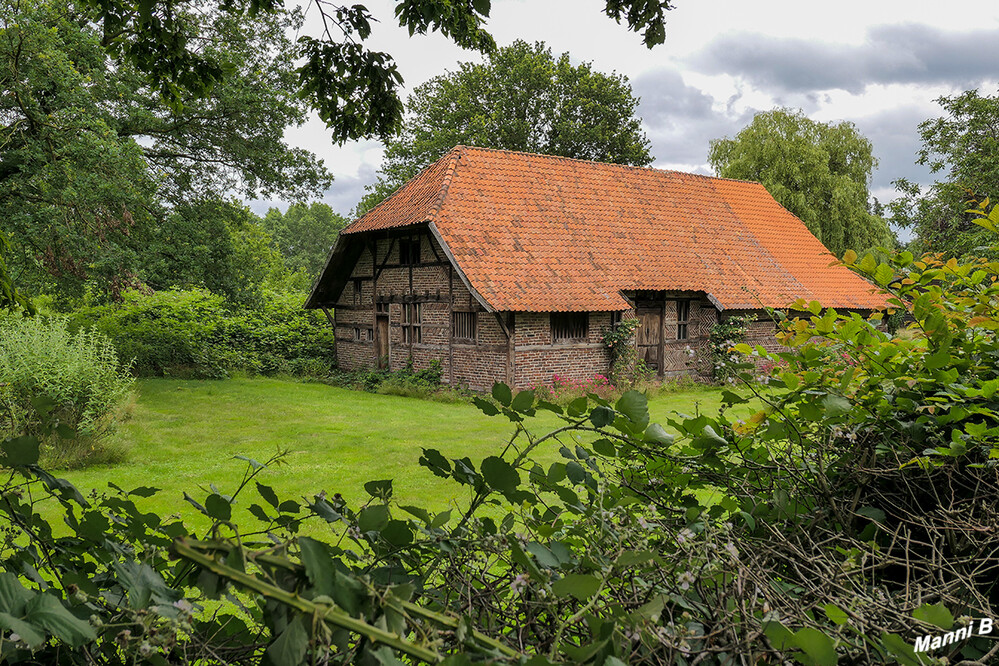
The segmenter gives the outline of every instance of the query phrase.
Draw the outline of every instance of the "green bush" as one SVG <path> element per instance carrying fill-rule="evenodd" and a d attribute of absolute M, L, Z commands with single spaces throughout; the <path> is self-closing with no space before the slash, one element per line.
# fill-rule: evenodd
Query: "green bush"
<path fill-rule="evenodd" d="M 8 318 L 0 321 L 0 432 L 39 434 L 39 423 L 36 413 L 39 401 L 46 403 L 53 419 L 79 433 L 75 439 L 67 440 L 54 433 L 43 439 L 45 458 L 50 466 L 74 466 L 121 461 L 125 452 L 111 443 L 111 436 L 134 384 L 126 365 L 122 366 L 114 348 L 105 336 L 95 331 L 70 332 L 65 317 Z"/>
<path fill-rule="evenodd" d="M 258 308 L 237 307 L 221 297 L 203 290 L 165 290 L 149 295 L 136 292 L 128 292 L 121 303 L 85 307 L 74 314 L 75 326 L 99 330 L 112 340 L 122 359 L 131 359 L 136 375 L 210 378 L 224 378 L 235 372 L 327 376 L 335 359 L 333 331 L 320 313 L 303 309 L 300 295 L 267 292 Z"/>

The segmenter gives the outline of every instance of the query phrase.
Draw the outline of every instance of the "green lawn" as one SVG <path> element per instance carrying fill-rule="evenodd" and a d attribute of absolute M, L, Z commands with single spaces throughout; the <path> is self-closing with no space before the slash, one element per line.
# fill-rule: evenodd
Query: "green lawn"
<path fill-rule="evenodd" d="M 158 487 L 164 491 L 140 504 L 164 514 L 180 511 L 191 518 L 194 510 L 181 498 L 184 491 L 203 499 L 198 489 L 214 482 L 223 493 L 233 491 L 246 465 L 232 456 L 241 455 L 264 461 L 279 449 L 288 449 L 287 465 L 266 470 L 259 479 L 275 488 L 282 498 L 298 499 L 322 490 L 341 493 L 350 501 L 364 499 L 363 482 L 374 479 L 394 479 L 397 498 L 436 509 L 466 497 L 459 486 L 434 476 L 417 464 L 421 447 L 439 448 L 446 456 L 468 456 L 476 461 L 501 451 L 513 428 L 503 417 L 486 417 L 472 405 L 436 403 L 419 399 L 377 395 L 309 383 L 257 378 L 220 381 L 144 380 L 137 383 L 138 400 L 131 418 L 118 433 L 130 448 L 128 463 L 61 474 L 85 491 L 105 489 L 109 480 L 126 489 L 142 485 Z M 671 412 L 717 411 L 721 391 L 705 388 L 659 397 L 649 404 L 653 419 L 661 421 Z M 535 432 L 545 432 L 559 421 L 546 411 L 545 416 L 529 420 Z M 547 450 L 538 452 L 538 458 L 553 460 L 560 457 L 555 443 Z"/>

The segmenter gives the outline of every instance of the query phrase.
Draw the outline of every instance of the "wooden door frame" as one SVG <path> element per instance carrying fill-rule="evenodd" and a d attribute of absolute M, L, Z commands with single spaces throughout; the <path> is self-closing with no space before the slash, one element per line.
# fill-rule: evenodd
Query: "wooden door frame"
<path fill-rule="evenodd" d="M 390 336 L 389 317 L 386 312 L 385 314 L 376 314 L 375 319 L 375 346 L 374 344 L 376 368 L 381 369 L 389 368 L 390 363 Z M 384 344 L 385 354 L 381 355 L 382 341 L 383 335 L 382 328 L 384 322 Z"/>

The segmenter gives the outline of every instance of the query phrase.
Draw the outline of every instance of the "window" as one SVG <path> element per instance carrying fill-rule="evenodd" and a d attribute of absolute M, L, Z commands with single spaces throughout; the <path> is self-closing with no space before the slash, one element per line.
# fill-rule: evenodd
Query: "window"
<path fill-rule="evenodd" d="M 474 342 L 477 338 L 477 320 L 476 313 L 472 312 L 452 312 L 452 335 L 454 339 L 470 341 Z"/>
<path fill-rule="evenodd" d="M 377 302 L 376 305 L 376 313 L 379 315 L 388 315 L 389 311 L 389 304 L 386 302 Z"/>
<path fill-rule="evenodd" d="M 689 319 L 690 301 L 686 300 L 676 300 L 677 326 L 676 340 L 688 340 L 688 327 Z"/>
<path fill-rule="evenodd" d="M 569 312 L 567 313 L 552 313 L 551 320 L 552 338 L 554 342 L 583 341 L 587 340 L 588 326 L 588 313 L 584 313 Z"/>
<path fill-rule="evenodd" d="M 422 307 L 420 303 L 411 303 L 402 305 L 402 321 L 403 343 L 422 343 Z"/>
<path fill-rule="evenodd" d="M 420 252 L 421 244 L 419 238 L 403 238 L 398 240 L 399 246 L 399 261 L 400 265 L 416 265 L 420 264 Z"/>
<path fill-rule="evenodd" d="M 362 287 L 363 281 L 360 279 L 354 279 L 353 283 L 354 289 L 354 296 L 353 300 L 355 305 L 360 305 L 362 301 Z"/>
<path fill-rule="evenodd" d="M 373 339 L 373 330 L 369 328 L 354 327 L 354 342 L 371 342 Z"/>
<path fill-rule="evenodd" d="M 617 328 L 617 326 L 621 323 L 623 314 L 623 313 L 619 311 L 617 312 L 610 312 L 610 327 L 612 330 Z"/>

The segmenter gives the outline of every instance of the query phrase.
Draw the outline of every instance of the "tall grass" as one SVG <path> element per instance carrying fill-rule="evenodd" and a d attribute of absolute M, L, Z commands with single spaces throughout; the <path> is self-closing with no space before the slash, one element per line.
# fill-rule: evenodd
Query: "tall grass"
<path fill-rule="evenodd" d="M 65 317 L 9 318 L 0 318 L 0 432 L 7 435 L 30 434 L 42 437 L 44 463 L 50 467 L 75 467 L 119 461 L 125 458 L 125 449 L 113 440 L 114 431 L 127 406 L 134 381 L 126 368 L 121 366 L 115 349 L 105 335 L 92 331 L 69 332 Z M 51 406 L 53 417 L 76 432 L 72 438 L 43 434 L 37 414 L 39 400 Z"/>

